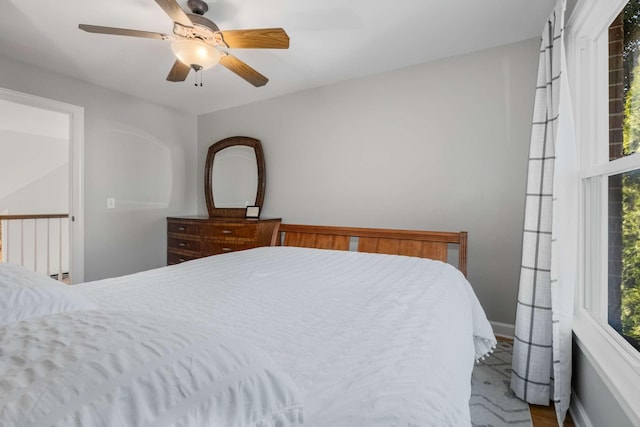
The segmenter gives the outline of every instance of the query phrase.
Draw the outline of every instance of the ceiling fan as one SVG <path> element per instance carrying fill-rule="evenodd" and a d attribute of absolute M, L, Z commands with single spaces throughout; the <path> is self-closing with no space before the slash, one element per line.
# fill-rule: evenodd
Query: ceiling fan
<path fill-rule="evenodd" d="M 173 41 L 171 48 L 177 58 L 167 77 L 167 81 L 180 82 L 185 80 L 192 68 L 197 72 L 212 67 L 219 63 L 256 87 L 264 86 L 269 79 L 239 59 L 225 51 L 217 48 L 264 48 L 285 49 L 289 48 L 289 37 L 282 28 L 274 28 L 221 31 L 215 23 L 203 16 L 208 10 L 208 4 L 203 0 L 188 0 L 187 4 L 193 13 L 185 13 L 175 0 L 154 0 L 174 22 L 172 35 L 154 32 L 81 24 L 78 27 L 86 32 L 167 40 Z"/>

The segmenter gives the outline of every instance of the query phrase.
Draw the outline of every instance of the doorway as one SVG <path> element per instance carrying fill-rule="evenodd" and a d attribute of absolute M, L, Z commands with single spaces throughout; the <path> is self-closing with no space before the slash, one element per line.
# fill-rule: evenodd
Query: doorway
<path fill-rule="evenodd" d="M 84 278 L 84 246 L 82 185 L 84 108 L 44 98 L 0 88 L 0 261 L 22 265 L 26 268 L 68 283 L 81 283 Z"/>

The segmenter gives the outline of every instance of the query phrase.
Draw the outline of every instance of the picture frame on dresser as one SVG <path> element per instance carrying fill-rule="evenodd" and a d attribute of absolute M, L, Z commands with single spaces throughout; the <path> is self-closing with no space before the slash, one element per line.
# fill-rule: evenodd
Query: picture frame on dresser
<path fill-rule="evenodd" d="M 246 209 L 245 217 L 248 218 L 258 219 L 260 215 L 260 207 L 258 206 L 247 206 Z"/>

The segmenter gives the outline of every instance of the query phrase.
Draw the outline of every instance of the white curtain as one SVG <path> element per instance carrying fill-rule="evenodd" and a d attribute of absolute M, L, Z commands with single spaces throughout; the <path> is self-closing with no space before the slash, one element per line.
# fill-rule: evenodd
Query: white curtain
<path fill-rule="evenodd" d="M 577 164 L 573 117 L 569 94 L 563 32 L 566 0 L 558 1 L 543 30 L 531 136 L 523 240 L 522 262 L 518 297 L 511 382 L 511 387 L 518 397 L 532 404 L 548 405 L 551 399 L 555 404 L 559 425 L 563 423 L 569 405 L 571 390 L 571 325 L 573 314 L 573 295 L 576 277 L 577 231 L 577 218 L 571 216 L 578 202 Z"/>

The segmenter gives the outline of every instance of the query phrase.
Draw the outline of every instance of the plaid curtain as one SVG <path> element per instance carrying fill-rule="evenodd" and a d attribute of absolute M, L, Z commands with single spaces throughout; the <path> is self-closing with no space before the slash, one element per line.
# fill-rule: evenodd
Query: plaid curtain
<path fill-rule="evenodd" d="M 573 123 L 566 81 L 563 31 L 566 0 L 559 0 L 546 23 L 542 36 L 530 147 L 524 221 L 522 260 L 517 308 L 512 366 L 511 387 L 519 398 L 533 404 L 548 405 L 553 396 L 560 426 L 564 420 L 570 397 L 571 359 L 571 323 L 575 274 L 575 263 L 571 260 L 559 267 L 565 271 L 558 273 L 559 256 L 564 264 L 565 257 L 575 253 L 576 236 L 559 227 L 566 227 L 567 212 L 573 212 L 571 205 L 558 210 L 558 205 L 576 203 L 574 174 L 569 173 L 575 171 L 575 140 L 573 136 Z M 563 247 L 557 247 L 561 239 Z"/>

